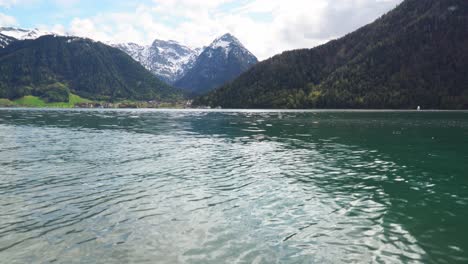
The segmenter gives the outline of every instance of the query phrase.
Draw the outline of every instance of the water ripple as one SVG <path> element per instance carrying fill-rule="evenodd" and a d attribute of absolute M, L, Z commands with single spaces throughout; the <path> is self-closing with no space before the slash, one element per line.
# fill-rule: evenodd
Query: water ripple
<path fill-rule="evenodd" d="M 468 183 L 464 177 L 466 170 L 468 121 L 466 112 L 417 113 L 407 112 L 371 112 L 229 111 L 225 112 L 124 110 L 120 111 L 54 110 L 18 110 L 0 110 L 0 259 L 6 263 L 76 263 L 185 263 L 463 263 L 468 261 L 467 229 L 464 221 L 468 215 Z"/>

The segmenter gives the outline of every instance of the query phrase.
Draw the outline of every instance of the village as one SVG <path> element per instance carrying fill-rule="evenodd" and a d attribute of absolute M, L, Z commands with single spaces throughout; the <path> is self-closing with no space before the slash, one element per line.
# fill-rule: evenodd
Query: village
<path fill-rule="evenodd" d="M 104 108 L 108 109 L 117 108 L 126 108 L 130 109 L 143 108 L 191 108 L 192 104 L 192 100 L 188 100 L 173 102 L 164 102 L 153 100 L 144 102 L 114 102 L 116 103 L 108 102 L 90 102 L 78 103 L 74 105 L 74 108 Z"/>

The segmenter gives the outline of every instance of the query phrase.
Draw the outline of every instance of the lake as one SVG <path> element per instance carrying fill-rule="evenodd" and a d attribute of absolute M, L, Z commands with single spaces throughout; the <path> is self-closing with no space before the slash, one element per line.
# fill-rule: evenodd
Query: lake
<path fill-rule="evenodd" d="M 82 110 L 0 109 L 0 263 L 17 263 L 468 263 L 468 112 L 384 111 L 227 111 L 169 110 Z"/>

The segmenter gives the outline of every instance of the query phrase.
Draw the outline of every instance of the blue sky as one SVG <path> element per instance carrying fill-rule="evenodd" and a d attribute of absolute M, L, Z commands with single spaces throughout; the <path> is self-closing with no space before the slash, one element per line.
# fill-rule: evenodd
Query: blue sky
<path fill-rule="evenodd" d="M 341 36 L 374 20 L 400 3 L 403 0 L 220 0 L 152 0 L 130 1 L 106 0 L 0 0 L 0 26 L 16 26 L 26 28 L 38 28 L 64 34 L 77 35 L 110 42 L 135 42 L 141 44 L 149 44 L 155 39 L 172 39 L 193 47 L 200 47 L 208 44 L 219 35 L 229 32 L 238 37 L 245 46 L 262 60 L 285 50 L 300 48 L 309 48 Z"/>
<path fill-rule="evenodd" d="M 94 0 L 56 0 L 4 1 L 0 0 L 0 12 L 15 17 L 19 23 L 19 26 L 27 28 L 34 28 L 41 24 L 48 25 L 60 24 L 65 25 L 69 24 L 70 18 L 77 17 L 89 17 L 98 15 L 104 13 L 125 12 L 129 10 L 134 9 L 141 5 L 150 6 L 157 6 L 159 1 L 146 0 L 136 1 Z M 240 7 L 244 4 L 250 2 L 249 0 L 241 0 L 224 3 L 217 7 L 217 11 L 222 12 L 227 12 Z M 259 19 L 266 19 L 269 17 L 267 13 L 258 13 L 254 15 L 264 16 Z M 174 17 L 172 24 L 183 22 L 175 17 Z M 2 2 L 6 3 L 2 7 Z"/>
<path fill-rule="evenodd" d="M 51 25 L 56 24 L 69 24 L 69 17 L 75 17 L 94 16 L 101 12 L 112 12 L 126 9 L 122 4 L 112 4 L 117 1 L 105 0 L 94 1 L 90 0 L 71 2 L 73 1 L 44 1 L 25 1 L 24 3 L 20 2 L 9 7 L 2 7 L 0 10 L 4 13 L 15 17 L 21 27 L 26 27 L 30 28 L 35 27 L 39 24 Z M 121 3 L 126 3 L 122 1 Z"/>

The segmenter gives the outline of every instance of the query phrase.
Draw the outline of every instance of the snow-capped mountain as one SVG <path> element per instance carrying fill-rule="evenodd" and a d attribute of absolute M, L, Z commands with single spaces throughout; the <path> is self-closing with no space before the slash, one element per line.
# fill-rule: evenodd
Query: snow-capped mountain
<path fill-rule="evenodd" d="M 15 40 L 15 39 L 12 38 L 2 34 L 0 34 L 0 48 L 4 48 L 5 47 Z"/>
<path fill-rule="evenodd" d="M 0 27 L 0 48 L 4 48 L 12 42 L 17 40 L 21 40 L 36 39 L 42 36 L 49 35 L 58 35 L 55 33 L 41 30 L 36 28 L 37 29 L 25 29 L 13 27 Z"/>
<path fill-rule="evenodd" d="M 253 61 L 250 62 L 256 63 L 257 59 L 251 52 L 247 50 L 239 40 L 231 34 L 228 33 L 214 40 L 205 50 L 208 56 L 212 56 L 216 52 L 223 51 L 226 58 L 229 56 L 231 52 L 235 53 L 232 55 L 244 57 Z"/>
<path fill-rule="evenodd" d="M 200 52 L 200 49 L 192 49 L 175 41 L 171 41 L 155 40 L 152 45 L 146 46 L 142 46 L 134 43 L 118 44 L 112 45 L 118 48 L 130 55 L 134 59 L 140 63 L 158 77 L 171 84 L 181 78 L 187 70 L 191 68 Z"/>
<path fill-rule="evenodd" d="M 0 34 L 10 37 L 11 37 L 17 40 L 34 39 L 41 37 L 39 36 L 49 35 L 53 35 L 56 33 L 41 30 L 37 29 L 31 29 L 33 30 L 19 28 L 11 27 L 0 27 Z"/>
<path fill-rule="evenodd" d="M 189 94 L 197 95 L 215 88 L 236 77 L 258 62 L 257 58 L 249 51 L 247 50 L 237 38 L 230 34 L 225 34 L 212 42 L 208 47 L 193 49 L 183 45 L 175 41 L 169 41 L 155 40 L 151 46 L 142 46 L 134 43 L 120 44 L 112 45 L 122 50 L 128 54 L 158 77 L 171 84 L 182 89 L 187 90 Z"/>
<path fill-rule="evenodd" d="M 238 76 L 249 68 L 254 64 L 258 62 L 256 57 L 244 47 L 240 41 L 230 34 L 226 34 L 214 40 L 208 47 L 194 49 L 181 44 L 175 41 L 156 40 L 150 45 L 145 46 L 134 43 L 115 44 L 107 43 L 107 44 L 123 51 L 129 55 L 157 77 L 168 83 L 185 90 L 190 94 L 197 95 L 213 89 Z M 37 29 L 26 29 L 11 27 L 0 27 L 0 48 L 4 48 L 12 42 L 33 39 L 46 35 L 60 36 L 58 34 Z M 76 39 L 83 39 L 77 36 Z"/>
<path fill-rule="evenodd" d="M 247 50 L 237 38 L 230 34 L 226 34 L 214 40 L 208 47 L 207 46 L 198 57 L 193 66 L 181 79 L 177 81 L 174 85 L 187 91 L 189 94 L 196 95 L 202 94 L 220 86 L 225 83 L 237 77 L 259 61 L 250 51 Z"/>

